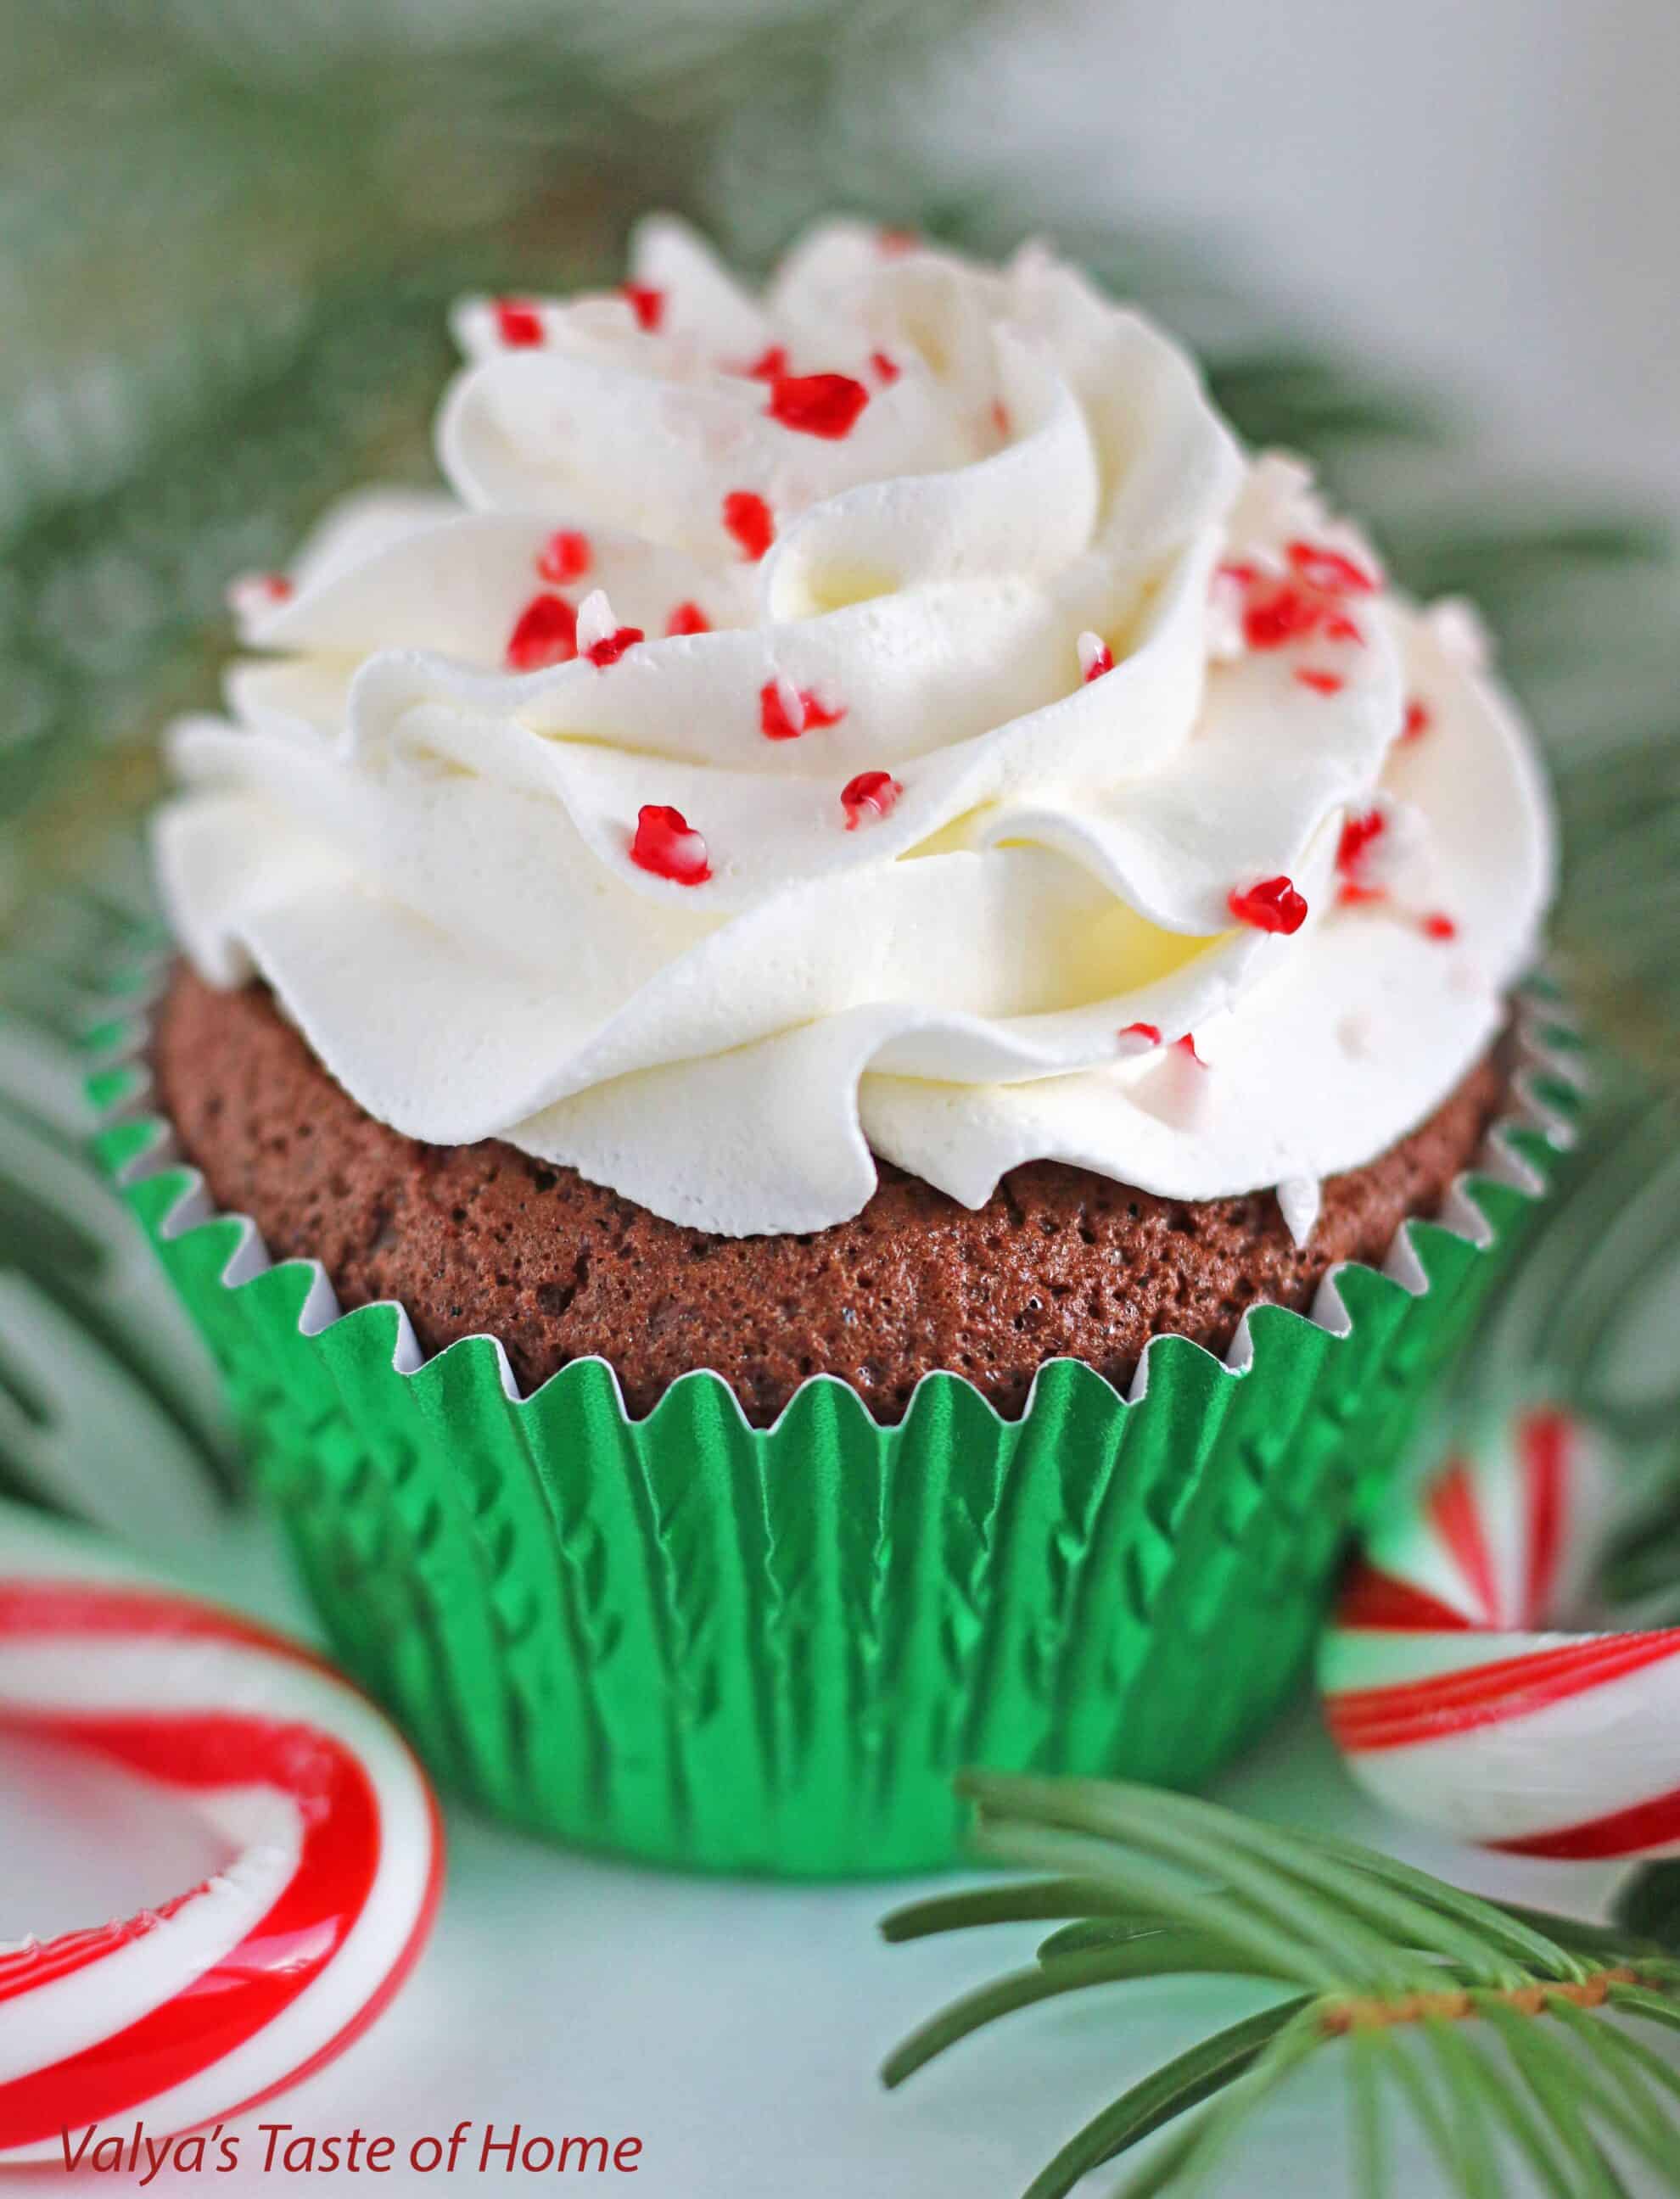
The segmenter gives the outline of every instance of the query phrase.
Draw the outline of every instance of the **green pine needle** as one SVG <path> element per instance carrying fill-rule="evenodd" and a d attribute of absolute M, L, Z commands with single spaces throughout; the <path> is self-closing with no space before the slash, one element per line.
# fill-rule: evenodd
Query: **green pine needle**
<path fill-rule="evenodd" d="M 1205 1801 L 1115 1782 L 969 1773 L 959 1786 L 978 1807 L 973 1844 L 989 1858 L 1057 1875 L 923 1900 L 884 1920 L 892 1940 L 995 1922 L 1056 1921 L 1031 1966 L 969 1993 L 922 2026 L 890 2057 L 882 2074 L 891 2086 L 1000 2015 L 1087 1988 L 1207 1973 L 1272 1980 L 1278 2002 L 1207 2037 L 1123 2091 L 1075 2133 L 1029 2186 L 1025 2199 L 1063 2199 L 1083 2177 L 1159 2133 L 1161 2141 L 1114 2199 L 1202 2190 L 1254 2114 L 1310 2058 L 1327 2051 L 1345 2059 L 1349 2085 L 1351 2190 L 1362 2199 L 1395 2199 L 1386 2102 L 1403 2104 L 1459 2199 L 1502 2199 L 1514 2155 L 1550 2199 L 1622 2199 L 1619 2160 L 1637 2161 L 1660 2190 L 1680 2193 L 1680 2074 L 1628 2025 L 1630 2017 L 1680 2031 L 1680 1960 L 1658 1923 L 1668 1909 L 1654 1894 L 1642 1899 L 1642 1923 L 1599 1926 L 1488 1901 L 1353 1844 L 1258 1824 Z"/>
<path fill-rule="evenodd" d="M 1089 2170 L 1121 2153 L 1247 2074 L 1308 2002 L 1298 1998 L 1232 2026 L 1179 2056 L 1100 2112 L 1064 2147 L 1029 2188 L 1025 2199 L 1060 2199 Z"/>

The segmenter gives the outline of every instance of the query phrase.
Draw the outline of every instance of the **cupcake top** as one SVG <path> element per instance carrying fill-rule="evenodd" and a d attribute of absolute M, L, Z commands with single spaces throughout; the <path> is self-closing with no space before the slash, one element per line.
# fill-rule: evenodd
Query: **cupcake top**
<path fill-rule="evenodd" d="M 1487 674 L 1474 621 L 1455 605 L 1424 613 L 1389 591 L 1370 545 L 1325 511 L 1296 462 L 1244 453 L 1171 342 L 1035 246 L 997 270 L 848 222 L 818 228 L 754 297 L 680 224 L 660 219 L 639 230 L 625 286 L 568 300 L 468 300 L 455 318 L 466 363 L 444 398 L 437 440 L 450 493 L 367 493 L 331 513 L 289 573 L 242 582 L 226 718 L 190 720 L 172 737 L 182 788 L 155 827 L 162 887 L 186 952 L 213 983 L 263 977 L 330 1070 L 373 1117 L 438 1145 L 499 1136 L 684 1223 L 727 1234 L 814 1230 L 855 1213 L 874 1190 L 877 1153 L 975 1206 L 1020 1162 L 1055 1158 L 1186 1200 L 1276 1187 L 1298 1236 L 1310 1229 L 1321 1176 L 1370 1161 L 1433 1111 L 1496 1035 L 1549 898 L 1552 830 L 1530 742 Z"/>

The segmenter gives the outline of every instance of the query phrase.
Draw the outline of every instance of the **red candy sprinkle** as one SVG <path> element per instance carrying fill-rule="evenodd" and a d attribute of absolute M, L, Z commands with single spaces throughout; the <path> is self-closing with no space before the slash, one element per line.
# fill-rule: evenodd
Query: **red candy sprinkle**
<path fill-rule="evenodd" d="M 662 289 L 649 286 L 627 283 L 621 286 L 621 294 L 631 308 L 639 329 L 645 332 L 656 332 L 662 323 L 666 296 Z"/>
<path fill-rule="evenodd" d="M 1351 590 L 1375 588 L 1376 581 L 1339 553 L 1297 542 L 1288 551 L 1297 571 L 1294 578 L 1266 576 L 1252 563 L 1234 563 L 1220 565 L 1216 578 L 1240 586 L 1245 595 L 1243 628 L 1247 645 L 1255 650 L 1277 649 L 1317 634 L 1330 641 L 1363 644 L 1364 633 L 1342 606 L 1340 597 Z M 1303 674 L 1306 685 L 1321 686 L 1321 691 L 1336 691 Z"/>
<path fill-rule="evenodd" d="M 541 346 L 544 341 L 544 331 L 540 315 L 533 307 L 518 300 L 499 298 L 494 304 L 499 336 L 505 345 L 514 348 Z"/>
<path fill-rule="evenodd" d="M 1443 942 L 1450 941 L 1457 936 L 1458 927 L 1455 919 L 1444 913 L 1435 912 L 1426 915 L 1422 920 L 1421 928 L 1426 936 L 1433 941 Z"/>
<path fill-rule="evenodd" d="M 711 630 L 709 622 L 701 608 L 691 600 L 685 600 L 674 607 L 669 615 L 666 628 L 667 635 L 672 637 L 707 633 Z"/>
<path fill-rule="evenodd" d="M 1348 556 L 1331 547 L 1298 540 L 1286 545 L 1286 554 L 1292 567 L 1308 584 L 1331 594 L 1375 592 L 1379 584 L 1376 578 Z"/>
<path fill-rule="evenodd" d="M 1111 649 L 1100 638 L 1081 636 L 1080 656 L 1084 682 L 1088 684 L 1112 670 L 1114 662 Z"/>
<path fill-rule="evenodd" d="M 598 668 L 605 668 L 618 662 L 628 649 L 645 640 L 644 629 L 625 625 L 591 644 L 584 653 L 588 662 Z"/>
<path fill-rule="evenodd" d="M 1412 697 L 1407 702 L 1401 737 L 1403 740 L 1415 740 L 1430 729 L 1432 721 L 1432 714 L 1427 706 L 1419 698 Z"/>
<path fill-rule="evenodd" d="M 1346 880 L 1339 887 L 1338 903 L 1346 906 L 1359 906 L 1385 901 L 1387 897 L 1386 890 L 1380 887 L 1361 884 L 1352 880 Z"/>
<path fill-rule="evenodd" d="M 872 353 L 870 363 L 872 370 L 883 386 L 890 386 L 900 377 L 901 370 L 891 358 L 883 351 L 877 350 Z"/>
<path fill-rule="evenodd" d="M 698 885 L 712 877 L 704 837 L 690 826 L 680 811 L 666 804 L 641 806 L 629 851 L 632 860 L 651 873 L 684 885 Z"/>
<path fill-rule="evenodd" d="M 1205 1069 L 1208 1066 L 1197 1052 L 1193 1032 L 1187 1031 L 1173 1042 L 1175 1049 L 1186 1054 L 1199 1067 Z"/>
<path fill-rule="evenodd" d="M 772 382 L 768 416 L 789 429 L 838 441 L 849 435 L 869 400 L 869 392 L 863 383 L 844 375 L 828 373 L 806 376 L 779 376 Z"/>
<path fill-rule="evenodd" d="M 226 596 L 231 606 L 237 608 L 248 604 L 253 598 L 260 598 L 268 604 L 277 604 L 289 600 L 295 592 L 295 582 L 285 574 L 271 572 L 242 575 L 229 585 Z"/>
<path fill-rule="evenodd" d="M 1385 830 L 1385 821 L 1382 813 L 1374 808 L 1362 814 L 1348 817 L 1342 826 L 1336 859 L 1338 869 L 1349 873 L 1356 867 L 1368 848 Z"/>
<path fill-rule="evenodd" d="M 1308 903 L 1286 876 L 1280 876 L 1260 882 L 1247 890 L 1233 890 L 1227 901 L 1231 914 L 1240 922 L 1265 932 L 1292 935 L 1300 928 L 1308 913 Z"/>
<path fill-rule="evenodd" d="M 1329 614 L 1323 598 L 1286 580 L 1252 592 L 1244 610 L 1244 635 L 1251 649 L 1262 650 L 1279 648 L 1317 632 Z"/>
<path fill-rule="evenodd" d="M 768 347 L 754 363 L 744 370 L 746 376 L 773 382 L 785 376 L 788 364 L 788 353 L 784 346 L 775 344 Z"/>
<path fill-rule="evenodd" d="M 1159 1027 L 1146 1022 L 1135 1022 L 1123 1028 L 1117 1035 L 1123 1054 L 1135 1054 L 1158 1047 L 1163 1041 Z"/>
<path fill-rule="evenodd" d="M 761 729 L 766 738 L 779 741 L 798 738 L 802 732 L 831 726 L 846 715 L 844 709 L 828 710 L 810 691 L 796 691 L 802 714 L 799 723 L 795 723 L 785 703 L 781 682 L 773 677 L 760 688 Z"/>
<path fill-rule="evenodd" d="M 745 559 L 753 563 L 762 558 L 774 540 L 774 525 L 769 508 L 761 496 L 745 491 L 729 492 L 722 502 L 723 525 L 741 547 Z"/>
<path fill-rule="evenodd" d="M 844 786 L 840 797 L 848 831 L 855 830 L 867 818 L 883 818 L 889 814 L 904 791 L 901 784 L 884 770 L 870 770 L 859 773 Z"/>
<path fill-rule="evenodd" d="M 1346 684 L 1342 675 L 1326 670 L 1315 668 L 1302 667 L 1296 669 L 1295 677 L 1299 684 L 1321 695 L 1328 697 L 1339 692 Z"/>
<path fill-rule="evenodd" d="M 1000 398 L 994 400 L 990 408 L 990 419 L 1000 440 L 1006 440 L 1010 436 L 1012 425 L 1009 410 Z"/>
<path fill-rule="evenodd" d="M 572 660 L 576 656 L 576 615 L 572 604 L 557 595 L 540 594 L 532 598 L 519 616 L 506 645 L 505 662 L 508 668 L 516 671 L 536 670 Z"/>
<path fill-rule="evenodd" d="M 550 537 L 537 560 L 537 569 L 542 579 L 561 584 L 576 580 L 588 572 L 592 563 L 592 549 L 587 535 L 577 530 L 559 530 Z"/>

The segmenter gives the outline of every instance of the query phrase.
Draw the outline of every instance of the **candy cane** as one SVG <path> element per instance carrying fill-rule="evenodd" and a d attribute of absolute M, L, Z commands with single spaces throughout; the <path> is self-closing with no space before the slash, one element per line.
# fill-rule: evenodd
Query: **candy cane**
<path fill-rule="evenodd" d="M 1585 1587 L 1604 1545 L 1610 1492 L 1607 1461 L 1581 1423 L 1553 1409 L 1526 1411 L 1473 1461 L 1455 1460 L 1412 1506 L 1377 1532 L 1345 1585 L 1320 1655 L 1320 1680 L 1329 1729 L 1355 1776 L 1386 1805 L 1472 1841 L 1510 1852 L 1560 1858 L 1614 1858 L 1680 1850 L 1680 1628 L 1625 1633 L 1563 1633 L 1543 1629 Z"/>
<path fill-rule="evenodd" d="M 317 2069 L 358 2038 L 394 1995 L 428 1936 L 440 1887 L 443 1843 L 435 1799 L 412 1755 L 380 1714 L 324 1662 L 260 1626 L 122 1573 L 70 1530 L 0 1507 L 0 1735 L 66 1744 L 135 1776 L 206 1822 L 234 1858 L 207 1882 L 133 1918 L 49 1940 L 0 1945 L 0 2165 L 61 2155 L 63 2137 L 122 2114 L 160 2138 L 241 2114 Z"/>

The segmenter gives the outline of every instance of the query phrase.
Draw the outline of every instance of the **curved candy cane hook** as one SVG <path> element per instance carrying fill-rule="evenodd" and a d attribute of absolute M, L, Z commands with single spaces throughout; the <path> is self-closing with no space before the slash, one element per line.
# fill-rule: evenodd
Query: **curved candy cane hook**
<path fill-rule="evenodd" d="M 260 1626 L 119 1572 L 88 1542 L 34 1516 L 0 1507 L 0 1732 L 84 1750 L 153 1786 L 206 1823 L 230 1852 L 225 1869 L 153 1911 L 48 1941 L 0 1942 L 0 2165 L 60 2155 L 62 2136 L 120 2114 L 143 2117 L 160 2138 L 241 2113 L 311 2074 L 357 2039 L 390 2001 L 425 1943 L 440 1892 L 443 1846 L 436 1802 L 412 1754 L 380 1713 L 325 1662 Z"/>

